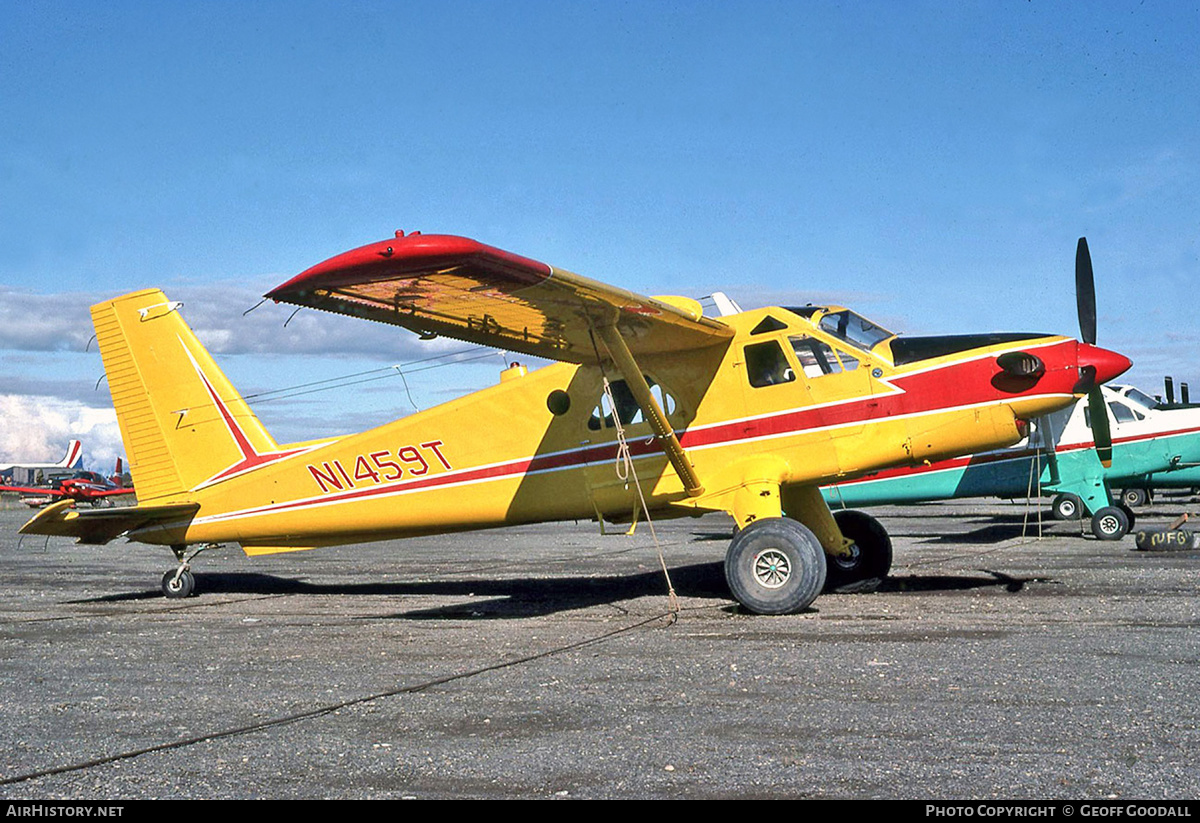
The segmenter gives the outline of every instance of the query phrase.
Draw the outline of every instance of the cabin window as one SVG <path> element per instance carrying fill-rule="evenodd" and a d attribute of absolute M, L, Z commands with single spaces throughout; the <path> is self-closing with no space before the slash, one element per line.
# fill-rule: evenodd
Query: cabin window
<path fill-rule="evenodd" d="M 1127 423 L 1146 419 L 1143 414 L 1122 403 L 1114 402 L 1111 401 L 1107 404 L 1112 418 L 1118 423 Z M 1085 406 L 1085 422 L 1088 428 L 1092 427 L 1091 409 L 1090 406 Z"/>
<path fill-rule="evenodd" d="M 644 421 L 644 415 L 626 382 L 622 379 L 609 382 L 612 396 L 616 403 L 615 418 L 620 420 L 622 426 L 636 425 Z M 588 428 L 594 431 L 615 427 L 614 418 L 614 410 L 607 394 L 602 394 L 600 401 L 593 410 L 588 422 Z M 652 395 L 665 415 L 670 416 L 675 412 L 677 406 L 675 398 L 652 379 L 644 375 Z"/>
<path fill-rule="evenodd" d="M 775 340 L 746 346 L 744 351 L 748 379 L 752 387 L 762 387 L 795 381 L 795 375 L 779 342 Z"/>
<path fill-rule="evenodd" d="M 804 373 L 809 377 L 816 377 L 857 369 L 859 360 L 842 352 L 838 352 L 822 341 L 806 336 L 801 335 L 789 338 L 794 351 Z"/>

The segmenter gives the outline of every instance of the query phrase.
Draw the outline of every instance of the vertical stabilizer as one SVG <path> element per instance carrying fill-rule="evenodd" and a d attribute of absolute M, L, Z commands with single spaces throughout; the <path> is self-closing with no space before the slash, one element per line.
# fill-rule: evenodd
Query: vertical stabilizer
<path fill-rule="evenodd" d="M 187 498 L 187 492 L 250 463 L 259 455 L 276 450 L 276 444 L 179 315 L 180 303 L 172 302 L 158 289 L 136 292 L 91 307 L 92 316 L 139 503 L 164 503 Z"/>
<path fill-rule="evenodd" d="M 58 467 L 75 469 L 80 467 L 82 462 L 82 445 L 80 440 L 70 440 L 64 457 L 57 465 Z"/>

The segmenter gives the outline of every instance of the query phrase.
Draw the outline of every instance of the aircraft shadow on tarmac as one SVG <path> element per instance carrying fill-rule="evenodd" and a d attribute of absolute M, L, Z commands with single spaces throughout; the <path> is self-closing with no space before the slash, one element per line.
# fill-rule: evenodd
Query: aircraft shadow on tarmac
<path fill-rule="evenodd" d="M 640 597 L 662 596 L 666 607 L 666 584 L 660 571 L 620 576 L 547 578 L 479 579 L 411 582 L 317 583 L 258 573 L 197 573 L 198 602 L 202 604 L 206 595 L 250 595 L 431 596 L 472 598 L 469 602 L 377 615 L 366 615 L 361 619 L 458 619 L 463 620 L 520 619 L 576 610 L 605 604 L 619 609 L 621 602 Z M 912 575 L 889 578 L 880 586 L 880 592 L 946 592 L 995 587 L 1014 592 L 1033 580 L 1016 578 L 1001 573 L 982 570 L 986 577 Z M 729 611 L 740 610 L 732 601 L 724 576 L 723 563 L 715 562 L 676 567 L 669 571 L 676 591 L 681 597 L 713 599 L 727 602 Z M 157 589 L 69 601 L 74 604 L 115 603 L 163 598 Z M 170 601 L 186 607 L 190 600 Z"/>

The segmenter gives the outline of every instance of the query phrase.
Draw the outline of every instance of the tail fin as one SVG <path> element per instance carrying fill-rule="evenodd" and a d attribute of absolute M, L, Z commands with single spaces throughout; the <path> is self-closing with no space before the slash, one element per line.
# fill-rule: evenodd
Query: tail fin
<path fill-rule="evenodd" d="M 90 309 L 139 502 L 161 504 L 188 499 L 187 492 L 253 463 L 260 454 L 277 450 L 277 445 L 179 315 L 180 303 L 170 302 L 160 290 L 139 291 L 94 306 Z"/>
<path fill-rule="evenodd" d="M 82 460 L 82 454 L 81 441 L 77 440 L 70 440 L 64 458 L 55 466 L 65 468 L 78 468 Z"/>

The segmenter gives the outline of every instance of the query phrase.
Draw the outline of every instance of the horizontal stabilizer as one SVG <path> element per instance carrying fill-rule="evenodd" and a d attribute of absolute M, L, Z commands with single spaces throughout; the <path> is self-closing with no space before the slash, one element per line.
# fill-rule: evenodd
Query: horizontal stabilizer
<path fill-rule="evenodd" d="M 21 534 L 32 534 L 75 537 L 80 544 L 102 545 L 126 532 L 168 522 L 186 520 L 198 511 L 199 503 L 185 503 L 156 506 L 138 506 L 91 510 L 76 510 L 72 501 L 67 500 L 49 506 L 29 521 L 19 530 Z"/>

